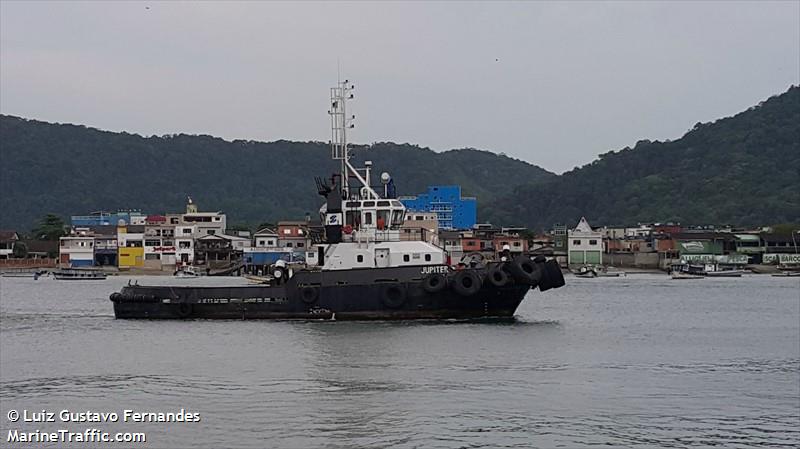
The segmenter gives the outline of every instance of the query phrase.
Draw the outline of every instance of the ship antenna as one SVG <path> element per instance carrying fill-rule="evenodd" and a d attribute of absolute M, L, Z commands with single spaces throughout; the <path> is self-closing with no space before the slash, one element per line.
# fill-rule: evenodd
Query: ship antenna
<path fill-rule="evenodd" d="M 369 184 L 369 167 L 361 170 L 356 169 L 350 162 L 350 156 L 347 138 L 347 131 L 354 128 L 355 115 L 347 116 L 347 101 L 354 98 L 353 91 L 355 86 L 346 79 L 338 82 L 336 87 L 331 88 L 331 108 L 328 112 L 331 117 L 331 149 L 332 159 L 341 161 L 341 183 L 340 187 L 343 199 L 351 197 L 350 186 L 350 179 L 355 178 L 361 185 L 358 193 L 361 199 L 378 199 L 379 195 Z"/>

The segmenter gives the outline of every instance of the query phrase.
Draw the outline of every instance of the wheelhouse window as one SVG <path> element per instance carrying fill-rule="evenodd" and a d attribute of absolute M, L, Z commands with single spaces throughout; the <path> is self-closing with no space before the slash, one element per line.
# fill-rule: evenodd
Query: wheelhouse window
<path fill-rule="evenodd" d="M 356 259 L 358 263 L 363 263 L 364 259 L 364 256 L 362 255 L 357 255 Z"/>
<path fill-rule="evenodd" d="M 403 261 L 406 262 L 410 262 L 410 256 L 408 254 L 404 254 L 406 255 L 403 255 Z"/>
<path fill-rule="evenodd" d="M 425 261 L 431 261 L 432 258 L 430 254 L 425 254 Z"/>
<path fill-rule="evenodd" d="M 372 225 L 373 223 L 373 219 L 372 212 L 365 212 L 364 215 L 364 224 L 367 225 Z"/>

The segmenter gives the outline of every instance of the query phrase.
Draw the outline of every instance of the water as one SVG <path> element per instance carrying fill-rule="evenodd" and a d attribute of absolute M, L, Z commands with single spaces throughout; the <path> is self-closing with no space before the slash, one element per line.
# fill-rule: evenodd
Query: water
<path fill-rule="evenodd" d="M 585 447 L 603 445 L 622 447 L 797 447 L 800 443 L 800 279 L 763 276 L 677 281 L 653 274 L 623 278 L 567 279 L 568 286 L 542 294 L 532 291 L 519 309 L 516 323 L 380 322 L 169 321 L 115 321 L 108 295 L 129 280 L 125 277 L 87 282 L 2 278 L 0 288 L 0 446 L 5 446 L 9 428 L 49 431 L 60 429 L 147 432 L 147 447 L 444 447 Z M 135 411 L 173 412 L 182 409 L 201 413 L 201 423 L 10 423 L 6 418 L 8 410 Z M 140 278 L 139 283 L 232 283 L 241 280 Z"/>

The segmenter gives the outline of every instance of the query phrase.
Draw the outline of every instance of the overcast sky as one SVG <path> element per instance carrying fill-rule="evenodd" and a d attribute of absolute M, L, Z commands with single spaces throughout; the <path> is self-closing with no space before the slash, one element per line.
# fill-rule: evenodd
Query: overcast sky
<path fill-rule="evenodd" d="M 352 140 L 361 143 L 380 141 L 411 142 L 437 150 L 472 147 L 505 153 L 559 173 L 591 161 L 597 154 L 635 144 L 639 139 L 677 139 L 697 121 L 709 121 L 738 112 L 800 82 L 800 2 L 674 2 L 345 3 L 17 2 L 1 1 L 0 6 L 0 111 L 4 114 L 150 135 L 180 132 L 259 140 L 329 140 L 328 89 L 337 82 L 337 68 L 357 86 L 351 110 L 358 116 Z"/>

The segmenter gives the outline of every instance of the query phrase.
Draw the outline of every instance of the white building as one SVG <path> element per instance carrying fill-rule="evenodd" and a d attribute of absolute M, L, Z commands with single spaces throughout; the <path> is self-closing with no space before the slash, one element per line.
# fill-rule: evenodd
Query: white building
<path fill-rule="evenodd" d="M 90 267 L 94 265 L 94 236 L 88 235 L 86 231 L 77 231 L 73 234 L 68 236 L 60 237 L 59 246 L 59 262 L 62 266 L 77 267 Z"/>
<path fill-rule="evenodd" d="M 574 230 L 568 230 L 568 265 L 602 265 L 603 241 L 603 232 L 599 231 L 594 231 L 583 216 Z"/>
<path fill-rule="evenodd" d="M 175 255 L 177 264 L 192 264 L 194 260 L 194 236 L 196 233 L 196 227 L 193 225 L 180 225 L 175 227 L 175 237 L 174 241 L 176 249 Z"/>
<path fill-rule="evenodd" d="M 279 236 L 275 230 L 268 228 L 264 228 L 257 231 L 254 235 L 254 248 L 278 248 L 278 240 Z"/>

